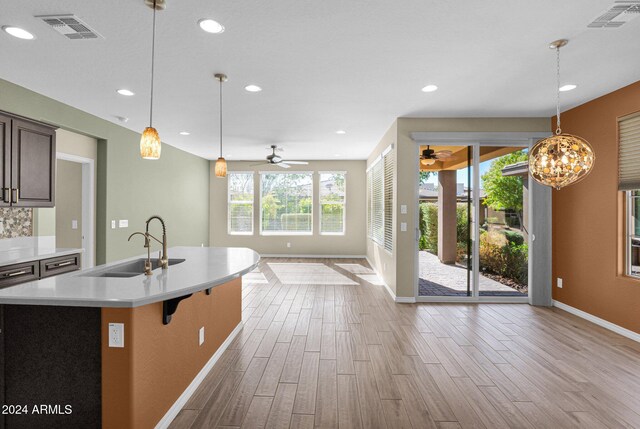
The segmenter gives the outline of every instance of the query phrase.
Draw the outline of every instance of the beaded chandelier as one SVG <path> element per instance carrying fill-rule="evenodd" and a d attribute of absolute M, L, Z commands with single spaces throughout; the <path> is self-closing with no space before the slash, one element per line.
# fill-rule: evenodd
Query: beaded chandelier
<path fill-rule="evenodd" d="M 595 160 L 595 155 L 592 148 L 586 140 L 577 136 L 562 133 L 560 118 L 560 48 L 567 44 L 568 40 L 562 39 L 552 43 L 549 48 L 556 49 L 557 57 L 557 126 L 555 135 L 537 142 L 531 150 L 529 157 L 529 168 L 531 176 L 538 182 L 544 185 L 552 187 L 558 190 L 565 186 L 575 183 L 587 176 L 592 170 Z"/>

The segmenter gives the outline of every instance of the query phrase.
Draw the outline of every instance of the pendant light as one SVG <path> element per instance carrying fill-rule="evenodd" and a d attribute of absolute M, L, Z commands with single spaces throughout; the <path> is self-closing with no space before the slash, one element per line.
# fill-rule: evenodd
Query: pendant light
<path fill-rule="evenodd" d="M 223 82 L 227 81 L 227 76 L 219 73 L 214 75 L 219 82 L 220 87 L 219 110 L 219 122 L 220 144 L 220 155 L 216 162 L 215 167 L 215 176 L 221 178 L 226 177 L 227 173 L 227 164 L 225 159 L 223 156 L 223 106 L 223 99 L 222 86 Z"/>
<path fill-rule="evenodd" d="M 562 133 L 560 115 L 560 49 L 569 42 L 565 38 L 551 43 L 549 47 L 556 50 L 557 68 L 557 97 L 556 101 L 557 125 L 554 136 L 541 140 L 533 147 L 529 156 L 529 168 L 531 176 L 538 182 L 544 185 L 552 187 L 558 190 L 565 186 L 578 182 L 588 175 L 593 168 L 595 157 L 594 151 L 586 140 L 577 136 Z"/>
<path fill-rule="evenodd" d="M 151 62 L 151 84 L 149 126 L 145 128 L 141 136 L 140 145 L 140 154 L 143 159 L 156 160 L 160 158 L 161 152 L 161 140 L 157 131 L 153 126 L 153 106 L 154 84 L 155 41 L 156 25 L 156 10 L 165 10 L 166 4 L 164 0 L 145 0 L 145 4 L 153 9 L 153 26 L 152 39 Z"/>

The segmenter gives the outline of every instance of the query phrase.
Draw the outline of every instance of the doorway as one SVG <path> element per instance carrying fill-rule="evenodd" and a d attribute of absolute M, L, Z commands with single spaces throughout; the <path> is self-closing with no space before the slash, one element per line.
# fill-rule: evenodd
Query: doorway
<path fill-rule="evenodd" d="M 82 269 L 90 268 L 95 265 L 95 175 L 93 159 L 57 152 L 57 162 L 56 205 L 55 209 L 56 227 L 56 247 L 75 247 L 79 246 L 84 249 L 82 260 Z"/>
<path fill-rule="evenodd" d="M 529 148 L 542 136 L 520 133 L 476 133 L 476 136 L 486 134 L 486 141 L 472 139 L 465 133 L 425 133 L 412 133 L 415 142 L 418 161 L 416 179 L 418 228 L 416 228 L 416 301 L 439 302 L 461 301 L 482 302 L 529 302 L 531 250 L 533 235 L 530 230 L 531 208 L 527 157 Z M 547 240 L 547 232 L 540 227 L 541 245 Z M 540 272 L 537 279 L 547 274 Z"/>

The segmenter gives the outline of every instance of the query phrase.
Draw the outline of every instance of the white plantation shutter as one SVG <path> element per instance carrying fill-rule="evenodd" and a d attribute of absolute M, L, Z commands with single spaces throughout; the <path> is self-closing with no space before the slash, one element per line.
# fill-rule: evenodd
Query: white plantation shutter
<path fill-rule="evenodd" d="M 373 167 L 371 171 L 372 175 L 372 239 L 381 245 L 384 245 L 384 167 L 382 162 L 378 162 Z"/>
<path fill-rule="evenodd" d="M 367 229 L 368 237 L 390 252 L 393 250 L 393 189 L 394 185 L 393 181 L 395 166 L 395 157 L 392 146 L 388 147 L 376 161 L 371 165 L 367 171 Z"/>
<path fill-rule="evenodd" d="M 640 114 L 635 114 L 619 119 L 619 190 L 624 191 L 640 189 Z"/>
<path fill-rule="evenodd" d="M 393 238 L 393 178 L 395 159 L 393 149 L 384 156 L 384 245 L 385 249 L 391 252 L 393 248 L 392 240 Z"/>

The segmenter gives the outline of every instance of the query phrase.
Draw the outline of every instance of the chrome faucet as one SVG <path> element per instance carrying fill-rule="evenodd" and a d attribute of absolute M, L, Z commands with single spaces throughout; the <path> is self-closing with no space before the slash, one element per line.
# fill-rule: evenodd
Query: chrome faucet
<path fill-rule="evenodd" d="M 149 237 L 162 244 L 162 252 L 159 256 L 158 263 L 162 268 L 164 270 L 168 268 L 169 264 L 167 252 L 167 247 L 166 226 L 164 220 L 160 216 L 154 215 L 149 218 L 146 222 L 146 230 L 145 234 Z M 161 241 L 149 233 L 149 223 L 156 218 L 162 225 L 162 241 Z"/>
<path fill-rule="evenodd" d="M 128 240 L 129 242 L 133 236 L 137 235 L 141 235 L 144 237 L 145 241 L 144 247 L 147 248 L 148 256 L 146 260 L 145 261 L 145 275 L 150 276 L 152 275 L 152 269 L 150 244 L 149 235 L 145 233 L 139 232 L 135 232 L 129 236 Z"/>

